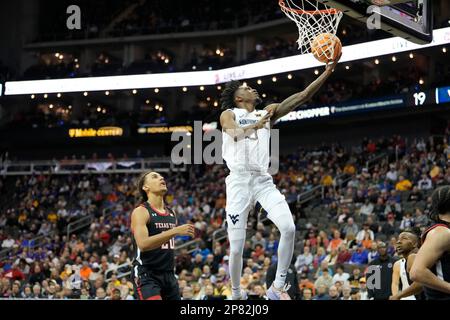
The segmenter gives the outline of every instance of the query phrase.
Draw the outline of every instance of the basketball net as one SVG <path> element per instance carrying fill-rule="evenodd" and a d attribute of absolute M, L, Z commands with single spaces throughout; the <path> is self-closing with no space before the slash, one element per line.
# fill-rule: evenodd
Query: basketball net
<path fill-rule="evenodd" d="M 288 18 L 295 22 L 298 28 L 299 36 L 297 43 L 302 54 L 306 54 L 311 52 L 311 43 L 321 34 L 331 34 L 335 36 L 340 22 L 343 16 L 342 11 L 329 7 L 317 1 L 301 0 L 279 0 L 279 5 Z M 322 53 L 330 59 L 334 54 L 334 48 Z"/>

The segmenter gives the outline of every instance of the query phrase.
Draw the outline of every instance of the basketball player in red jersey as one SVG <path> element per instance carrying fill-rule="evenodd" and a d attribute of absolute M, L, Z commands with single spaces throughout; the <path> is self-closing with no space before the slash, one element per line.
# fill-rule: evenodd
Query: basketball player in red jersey
<path fill-rule="evenodd" d="M 164 197 L 167 192 L 166 182 L 160 174 L 155 172 L 148 172 L 139 178 L 138 188 L 145 202 L 134 210 L 131 217 L 131 228 L 133 235 L 134 254 L 132 278 L 135 291 L 135 298 L 141 300 L 181 300 L 177 279 L 174 272 L 174 249 L 175 245 L 174 236 L 187 236 L 194 237 L 195 229 L 193 225 L 187 225 L 177 226 L 177 220 L 174 212 L 165 206 Z"/>
<path fill-rule="evenodd" d="M 423 244 L 416 256 L 411 271 L 411 279 L 423 285 L 425 295 L 427 300 L 450 300 L 450 186 L 444 186 L 435 190 L 432 195 L 432 202 L 433 208 L 430 215 L 435 224 L 428 229 L 422 236 L 422 240 Z"/>

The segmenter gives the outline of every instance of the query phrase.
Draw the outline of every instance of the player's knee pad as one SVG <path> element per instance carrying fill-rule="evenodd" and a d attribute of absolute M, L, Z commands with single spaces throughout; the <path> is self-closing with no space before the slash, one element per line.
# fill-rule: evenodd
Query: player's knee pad
<path fill-rule="evenodd" d="M 235 247 L 230 246 L 230 257 L 241 257 L 242 253 L 242 252 L 239 247 L 233 246 Z"/>
<path fill-rule="evenodd" d="M 284 232 L 291 234 L 295 234 L 296 230 L 296 226 L 293 220 L 292 215 L 288 221 L 287 221 L 285 226 L 284 227 Z"/>
<path fill-rule="evenodd" d="M 295 236 L 296 227 L 293 220 L 289 207 L 286 202 L 282 202 L 274 206 L 269 217 L 274 223 L 277 227 L 282 235 L 289 236 Z"/>
<path fill-rule="evenodd" d="M 230 256 L 236 256 L 234 257 L 240 256 L 238 257 L 242 256 L 244 248 L 246 231 L 245 229 L 234 229 L 230 235 L 230 252 Z M 233 239 L 231 236 L 234 236 Z M 243 234 L 244 236 L 241 235 Z"/>
<path fill-rule="evenodd" d="M 293 223 L 289 223 L 285 225 L 287 226 L 282 226 L 284 227 L 280 229 L 280 233 L 282 237 L 286 238 L 291 239 L 293 240 L 295 237 L 295 224 Z"/>

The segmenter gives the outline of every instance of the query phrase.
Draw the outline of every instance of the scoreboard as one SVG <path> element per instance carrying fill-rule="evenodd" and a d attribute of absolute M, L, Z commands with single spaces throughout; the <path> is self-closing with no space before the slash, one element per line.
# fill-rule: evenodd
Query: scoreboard
<path fill-rule="evenodd" d="M 406 106 L 413 107 L 419 107 L 428 105 L 432 104 L 436 104 L 436 90 L 432 89 L 434 90 L 426 90 L 412 93 L 407 97 L 406 102 Z"/>
<path fill-rule="evenodd" d="M 435 104 L 442 104 L 450 102 L 450 86 L 448 87 L 443 87 L 430 90 L 427 90 L 413 93 L 407 101 L 407 106 L 414 106 L 418 107 L 426 105 Z"/>
<path fill-rule="evenodd" d="M 438 104 L 445 103 L 449 103 L 450 101 L 450 85 L 449 87 L 437 88 L 436 91 L 436 103 Z"/>
<path fill-rule="evenodd" d="M 358 113 L 363 113 L 371 111 L 384 111 L 416 108 L 417 109 L 428 106 L 450 103 L 450 86 L 449 86 L 400 95 L 372 99 L 368 99 L 360 101 L 354 101 L 339 103 L 333 105 L 312 107 L 308 108 L 301 108 L 288 114 L 279 120 L 280 122 L 304 120 L 318 118 L 342 116 Z"/>

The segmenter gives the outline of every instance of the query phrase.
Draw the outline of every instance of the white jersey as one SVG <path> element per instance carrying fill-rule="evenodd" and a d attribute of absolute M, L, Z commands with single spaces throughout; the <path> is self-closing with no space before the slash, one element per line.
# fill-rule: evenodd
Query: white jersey
<path fill-rule="evenodd" d="M 264 173 L 268 172 L 270 157 L 270 123 L 267 123 L 265 128 L 256 130 L 251 136 L 235 141 L 230 135 L 223 131 L 223 139 L 222 152 L 223 158 L 231 172 L 243 172 L 258 171 Z M 243 127 L 254 124 L 267 114 L 267 111 L 263 110 L 255 110 L 252 112 L 248 112 L 247 110 L 238 108 L 228 110 L 234 113 L 236 123 L 239 127 Z"/>
<path fill-rule="evenodd" d="M 409 287 L 411 286 L 407 271 L 407 260 L 403 258 L 400 261 L 400 270 L 401 288 L 402 286 L 401 291 L 403 291 Z M 414 295 L 404 298 L 400 299 L 402 300 L 416 300 L 416 297 Z"/>

